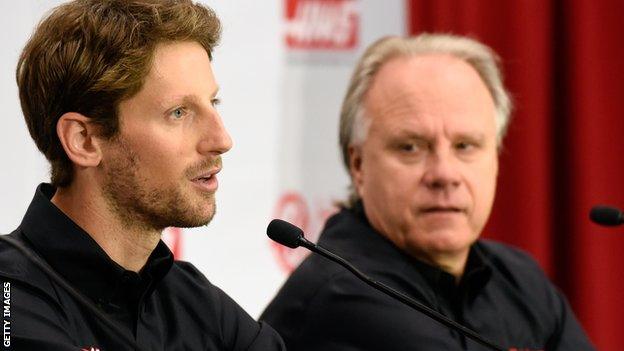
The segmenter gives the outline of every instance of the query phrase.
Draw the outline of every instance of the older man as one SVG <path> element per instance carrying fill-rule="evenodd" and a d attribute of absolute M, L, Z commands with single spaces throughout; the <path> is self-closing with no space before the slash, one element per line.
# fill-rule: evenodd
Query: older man
<path fill-rule="evenodd" d="M 191 263 L 173 261 L 172 253 L 160 239 L 162 230 L 168 226 L 193 227 L 209 224 L 215 212 L 215 193 L 218 187 L 217 174 L 222 168 L 221 157 L 233 145 L 216 108 L 218 87 L 211 65 L 212 51 L 220 37 L 220 22 L 212 10 L 189 0 L 76 0 L 57 7 L 42 21 L 27 44 L 17 66 L 17 79 L 23 111 L 32 138 L 51 164 L 51 184 L 40 184 L 19 228 L 0 243 L 0 279 L 6 296 L 10 296 L 10 311 L 4 313 L 4 346 L 11 350 L 282 350 L 284 345 L 273 329 L 254 320 L 221 290 L 211 284 Z"/>
<path fill-rule="evenodd" d="M 502 244 L 478 239 L 491 211 L 496 185 L 499 149 L 508 123 L 511 103 L 502 83 L 494 53 L 487 47 L 471 39 L 453 36 L 424 34 L 413 38 L 388 37 L 375 43 L 365 52 L 354 73 L 342 108 L 340 138 L 344 161 L 351 175 L 353 191 L 350 200 L 338 214 L 329 219 L 320 238 L 320 244 L 342 255 L 367 274 L 405 293 L 510 350 L 592 350 L 591 346 L 564 297 L 548 280 L 535 262 L 524 253 Z M 290 350 L 486 350 L 482 346 L 363 284 L 347 271 L 322 258 L 314 256 L 305 260 L 289 279 L 262 316 L 282 334 Z"/>

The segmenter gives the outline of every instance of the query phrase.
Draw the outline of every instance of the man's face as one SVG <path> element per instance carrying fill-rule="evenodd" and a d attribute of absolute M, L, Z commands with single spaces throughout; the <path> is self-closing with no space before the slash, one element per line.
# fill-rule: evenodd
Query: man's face
<path fill-rule="evenodd" d="M 127 225 L 142 226 L 148 229 L 162 229 L 169 226 L 192 227 L 208 224 L 215 212 L 215 195 L 218 185 L 216 174 L 221 168 L 221 154 L 229 150 L 233 144 L 215 107 L 217 87 L 207 52 L 196 42 L 174 42 L 158 45 L 154 53 L 153 64 L 141 90 L 134 96 L 119 104 L 120 134 L 104 144 L 101 181 L 103 194 L 111 208 Z"/>
<path fill-rule="evenodd" d="M 478 237 L 489 215 L 492 206 L 498 169 L 494 103 L 485 85 L 472 67 L 463 61 L 446 55 L 425 55 L 427 56 L 395 58 L 382 66 L 365 98 L 364 106 L 371 124 L 366 140 L 359 146 L 352 147 L 351 173 L 358 192 L 363 200 L 366 214 L 373 227 L 401 248 L 413 255 L 426 261 L 435 263 L 447 256 L 466 255 L 470 246 Z"/>

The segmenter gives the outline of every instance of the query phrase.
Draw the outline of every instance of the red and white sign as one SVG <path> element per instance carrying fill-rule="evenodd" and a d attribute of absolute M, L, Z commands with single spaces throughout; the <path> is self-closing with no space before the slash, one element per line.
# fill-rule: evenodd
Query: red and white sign
<path fill-rule="evenodd" d="M 290 222 L 303 230 L 307 239 L 313 242 L 318 240 L 321 231 L 327 219 L 332 215 L 337 212 L 337 208 L 323 204 L 318 204 L 310 209 L 310 207 L 302 194 L 292 191 L 287 191 L 282 194 L 279 199 L 275 209 L 274 217 Z M 306 258 L 309 253 L 308 249 L 302 248 L 292 249 L 271 241 L 271 246 L 274 252 L 278 264 L 284 272 L 290 273 Z"/>
<path fill-rule="evenodd" d="M 174 259 L 178 260 L 182 260 L 182 229 L 173 227 L 170 227 L 164 230 L 161 237 L 163 241 L 169 248 L 173 252 Z"/>
<path fill-rule="evenodd" d="M 359 41 L 360 12 L 357 0 L 286 0 L 286 30 L 285 37 L 287 48 L 292 49 L 315 50 L 348 50 L 355 49 Z"/>

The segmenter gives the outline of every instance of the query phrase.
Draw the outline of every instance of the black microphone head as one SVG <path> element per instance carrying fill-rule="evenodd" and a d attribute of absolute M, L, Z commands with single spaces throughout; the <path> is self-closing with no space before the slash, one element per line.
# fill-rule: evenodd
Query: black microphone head
<path fill-rule="evenodd" d="M 285 246 L 292 248 L 297 248 L 300 244 L 300 240 L 304 235 L 303 231 L 298 227 L 286 221 L 278 219 L 273 219 L 269 224 L 267 228 L 267 234 L 269 238 L 278 243 Z"/>
<path fill-rule="evenodd" d="M 605 206 L 596 206 L 591 209 L 590 214 L 590 219 L 594 222 L 601 225 L 608 226 L 616 226 L 624 223 L 622 213 L 619 209 L 613 207 Z"/>

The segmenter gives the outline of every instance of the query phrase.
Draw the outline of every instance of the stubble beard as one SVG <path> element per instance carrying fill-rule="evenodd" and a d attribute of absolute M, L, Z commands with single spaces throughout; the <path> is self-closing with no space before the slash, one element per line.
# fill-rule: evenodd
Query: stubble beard
<path fill-rule="evenodd" d="M 129 144 L 122 137 L 117 137 L 115 148 L 115 155 L 102 165 L 104 169 L 104 180 L 102 188 L 103 195 L 112 212 L 120 219 L 124 226 L 141 230 L 156 231 L 160 232 L 168 227 L 190 228 L 207 225 L 212 219 L 216 211 L 216 206 L 214 194 L 203 194 L 203 200 L 192 199 L 184 193 L 180 183 L 170 183 L 166 186 L 153 186 L 148 179 L 140 174 L 140 159 Z M 189 168 L 185 175 L 196 169 L 203 169 L 207 167 L 205 163 Z M 220 164 L 220 159 L 212 162 Z M 212 208 L 206 213 L 206 207 Z"/>

